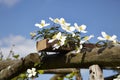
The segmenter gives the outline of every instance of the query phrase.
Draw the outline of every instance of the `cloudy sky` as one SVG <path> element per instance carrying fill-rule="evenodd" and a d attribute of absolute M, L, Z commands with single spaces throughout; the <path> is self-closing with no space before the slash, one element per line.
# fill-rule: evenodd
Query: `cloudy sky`
<path fill-rule="evenodd" d="M 29 33 L 35 30 L 38 30 L 38 28 L 34 26 L 35 23 L 40 22 L 41 19 L 45 19 L 47 22 L 49 17 L 58 18 L 64 17 L 67 21 L 68 22 L 72 23 L 76 22 L 80 25 L 83 24 L 87 25 L 87 28 L 88 34 L 94 34 L 95 36 L 95 38 L 91 40 L 95 42 L 97 41 L 96 37 L 101 35 L 101 31 L 104 31 L 109 34 L 112 35 L 114 34 L 118 36 L 118 40 L 120 40 L 120 31 L 119 33 L 120 27 L 120 0 L 76 0 L 0 0 L 0 47 L 3 53 L 7 56 L 12 45 L 15 44 L 14 51 L 22 56 L 24 56 L 32 52 L 34 52 L 36 51 L 35 46 L 35 41 L 30 39 Z M 48 80 L 43 78 L 42 80 Z"/>

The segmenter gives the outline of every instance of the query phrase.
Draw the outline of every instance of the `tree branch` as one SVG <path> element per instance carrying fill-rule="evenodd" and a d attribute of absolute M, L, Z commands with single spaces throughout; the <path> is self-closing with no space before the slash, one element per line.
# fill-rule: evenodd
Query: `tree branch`
<path fill-rule="evenodd" d="M 44 70 L 44 74 L 66 74 L 74 72 L 78 73 L 79 71 L 74 68 L 63 68 L 61 69 L 52 69 Z"/>
<path fill-rule="evenodd" d="M 29 68 L 33 67 L 35 63 L 40 63 L 40 59 L 38 54 L 36 53 L 32 53 L 34 54 L 30 54 L 23 59 L 16 61 L 15 63 L 8 66 L 4 69 L 3 68 L 0 72 L 0 80 L 7 80 L 13 78 L 23 72 L 24 72 Z M 3 64 L 0 64 L 1 67 Z M 7 61 L 6 63 L 8 63 Z M 5 63 L 4 62 L 4 64 L 5 64 Z"/>
<path fill-rule="evenodd" d="M 36 68 L 41 70 L 42 69 L 50 69 L 67 68 L 90 68 L 88 67 L 94 64 L 98 64 L 101 68 L 105 68 L 109 67 L 111 68 L 115 68 L 119 66 L 120 66 L 120 46 L 114 46 L 116 47 L 108 48 L 103 49 L 105 50 L 99 51 L 102 49 L 98 48 L 95 48 L 90 52 L 74 54 L 69 53 L 65 54 L 59 53 L 60 54 L 48 55 L 42 58 L 42 60 L 41 60 L 39 55 L 37 53 L 33 53 L 25 57 L 24 59 L 18 60 L 17 61 L 13 60 L 9 61 L 10 62 L 9 65 L 11 67 L 8 67 L 8 63 L 7 61 L 1 62 L 3 61 L 0 61 L 1 65 L 0 63 L 0 70 L 1 69 L 3 70 L 1 71 L 0 72 L 0 80 L 10 79 L 14 77 L 22 72 L 26 71 L 29 68 L 35 67 L 34 66 L 35 63 L 39 63 L 40 64 L 41 62 L 41 66 L 40 67 L 36 67 Z M 98 52 L 101 52 L 99 55 Z M 15 62 L 12 63 L 12 61 L 15 61 Z M 1 66 L 3 66 L 5 67 L 1 67 Z"/>
<path fill-rule="evenodd" d="M 102 52 L 98 54 L 98 52 L 100 52 L 101 49 L 97 48 L 95 48 L 90 52 L 86 52 L 86 54 L 82 53 L 74 54 L 69 53 L 65 55 L 65 54 L 60 53 L 56 55 L 51 55 L 44 57 L 42 61 L 43 61 L 43 63 L 39 69 L 49 69 L 64 68 L 88 68 L 90 65 L 97 64 L 102 68 L 108 68 L 106 67 L 113 68 L 120 66 L 120 46 L 115 46 L 117 47 L 113 47 L 109 49 L 110 48 L 107 48 L 102 51 L 101 51 Z"/>

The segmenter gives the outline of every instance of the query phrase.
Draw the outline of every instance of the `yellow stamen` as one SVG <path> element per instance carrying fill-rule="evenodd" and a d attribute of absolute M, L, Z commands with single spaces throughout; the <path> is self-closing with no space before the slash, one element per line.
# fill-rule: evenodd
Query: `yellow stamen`
<path fill-rule="evenodd" d="M 62 24 L 65 24 L 65 20 L 62 20 Z"/>
<path fill-rule="evenodd" d="M 79 29 L 82 30 L 84 29 L 80 26 Z"/>
<path fill-rule="evenodd" d="M 108 35 L 104 38 L 109 39 L 112 37 Z"/>
<path fill-rule="evenodd" d="M 44 23 L 41 23 L 41 26 L 44 26 Z"/>
<path fill-rule="evenodd" d="M 83 38 L 85 39 L 83 40 L 88 40 L 90 38 L 87 36 Z"/>

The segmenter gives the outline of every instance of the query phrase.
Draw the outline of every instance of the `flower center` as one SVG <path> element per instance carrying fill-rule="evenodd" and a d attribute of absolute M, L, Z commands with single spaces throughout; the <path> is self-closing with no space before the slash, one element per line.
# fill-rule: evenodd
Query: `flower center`
<path fill-rule="evenodd" d="M 44 23 L 41 23 L 41 26 L 44 26 Z"/>
<path fill-rule="evenodd" d="M 84 40 L 88 40 L 89 38 L 87 35 L 84 39 Z"/>
<path fill-rule="evenodd" d="M 81 28 L 80 26 L 80 30 L 83 30 L 82 26 Z"/>
<path fill-rule="evenodd" d="M 109 39 L 112 38 L 108 35 L 107 34 L 106 39 Z"/>

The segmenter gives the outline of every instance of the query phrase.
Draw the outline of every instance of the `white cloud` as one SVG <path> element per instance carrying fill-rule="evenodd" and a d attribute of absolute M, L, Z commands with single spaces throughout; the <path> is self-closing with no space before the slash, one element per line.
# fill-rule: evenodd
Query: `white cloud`
<path fill-rule="evenodd" d="M 10 35 L 7 37 L 3 37 L 5 38 L 0 39 L 0 47 L 2 50 L 2 54 L 3 52 L 4 57 L 7 57 L 11 48 L 11 47 L 14 43 L 15 47 L 14 46 L 13 50 L 16 54 L 20 54 L 20 57 L 23 57 L 31 53 L 36 52 L 37 52 L 36 49 L 36 42 L 30 39 L 28 39 L 22 36 L 18 35 L 17 36 L 15 35 Z"/>
<path fill-rule="evenodd" d="M 10 7 L 14 6 L 15 5 L 19 2 L 21 1 L 19 0 L 0 0 L 0 4 Z"/>

